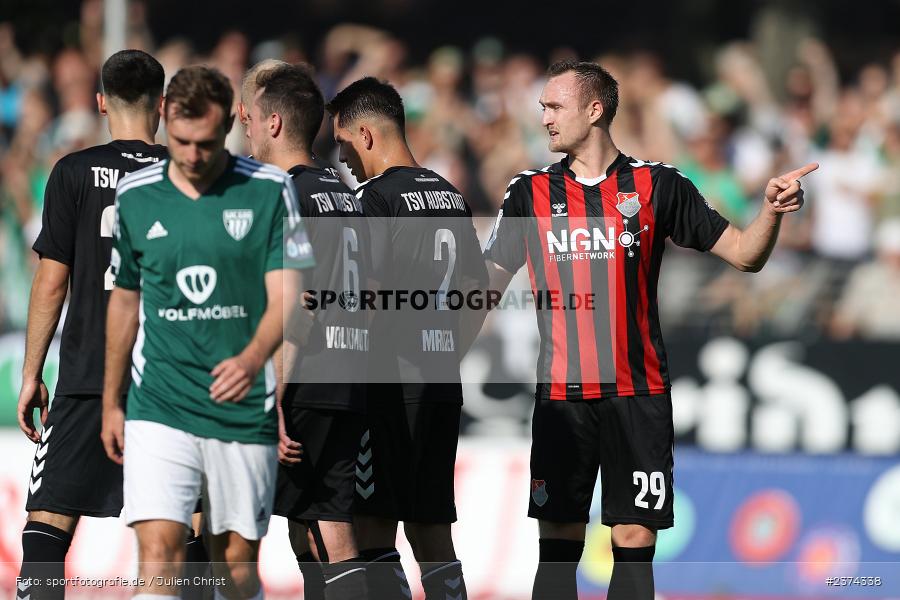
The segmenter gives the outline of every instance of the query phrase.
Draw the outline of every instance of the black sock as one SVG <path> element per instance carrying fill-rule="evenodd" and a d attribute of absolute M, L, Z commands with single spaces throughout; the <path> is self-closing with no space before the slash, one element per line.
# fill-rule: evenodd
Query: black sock
<path fill-rule="evenodd" d="M 365 565 L 360 557 L 358 556 L 347 560 L 323 565 L 325 585 L 325 600 L 366 600 L 368 597 Z"/>
<path fill-rule="evenodd" d="M 366 577 L 370 596 L 375 600 L 410 600 L 412 594 L 406 577 L 400 562 L 400 555 L 396 548 L 378 548 L 361 551 L 361 558 L 366 564 Z"/>
<path fill-rule="evenodd" d="M 607 600 L 653 600 L 655 593 L 652 563 L 655 551 L 655 546 L 629 548 L 613 546 L 612 550 L 614 561 L 613 569 L 608 592 Z"/>
<path fill-rule="evenodd" d="M 213 590 L 211 585 L 194 585 L 194 579 L 211 577 L 211 568 L 209 556 L 204 544 L 202 536 L 194 536 L 191 531 L 186 543 L 184 574 L 187 583 L 181 586 L 181 600 L 204 600 L 213 596 Z"/>
<path fill-rule="evenodd" d="M 308 551 L 298 556 L 297 560 L 303 579 L 304 600 L 324 600 L 325 596 L 325 579 L 322 566 L 315 558 L 312 552 Z"/>
<path fill-rule="evenodd" d="M 28 521 L 25 526 L 22 536 L 23 560 L 19 580 L 17 584 L 17 598 L 25 598 L 29 596 L 33 600 L 63 600 L 65 593 L 65 585 L 51 587 L 37 583 L 50 578 L 65 579 L 65 559 L 72 540 L 72 535 L 51 525 L 36 521 Z"/>
<path fill-rule="evenodd" d="M 427 567 L 423 565 L 423 572 L 421 576 L 421 580 L 425 593 L 426 600 L 467 600 L 467 593 L 460 560 L 446 563 L 430 563 Z"/>
<path fill-rule="evenodd" d="M 576 572 L 584 547 L 584 542 L 571 540 L 546 538 L 539 540 L 539 564 L 535 578 L 532 599 L 537 600 L 577 600 L 577 587 Z"/>

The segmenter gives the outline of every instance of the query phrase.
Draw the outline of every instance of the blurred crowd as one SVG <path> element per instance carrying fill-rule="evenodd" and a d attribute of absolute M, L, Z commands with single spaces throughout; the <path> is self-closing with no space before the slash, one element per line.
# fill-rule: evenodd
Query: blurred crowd
<path fill-rule="evenodd" d="M 564 47 L 544 57 L 508 52 L 499 38 L 485 37 L 470 47 L 436 47 L 422 64 L 413 63 L 403 39 L 367 26 L 344 24 L 333 27 L 314 49 L 289 36 L 253 43 L 240 31 L 225 32 L 209 52 L 200 52 L 186 37 L 158 40 L 147 27 L 143 4 L 132 3 L 126 44 L 155 54 L 169 77 L 184 65 L 201 62 L 216 66 L 232 80 L 237 95 L 242 75 L 250 65 L 267 58 L 311 62 L 327 99 L 358 76 L 373 75 L 395 83 L 404 98 L 410 143 L 420 163 L 444 175 L 463 192 L 478 215 L 495 215 L 509 179 L 520 170 L 548 165 L 560 158 L 549 153 L 538 102 L 547 63 L 563 58 L 593 59 L 608 69 L 620 83 L 620 106 L 612 130 L 613 140 L 630 156 L 673 164 L 689 177 L 717 210 L 737 225 L 746 224 L 757 212 L 764 185 L 771 176 L 815 159 L 822 166 L 805 180 L 807 208 L 784 219 L 779 244 L 768 267 L 758 275 L 740 274 L 697 252 L 671 251 L 660 288 L 661 314 L 668 327 L 703 328 L 749 335 L 860 337 L 900 340 L 900 229 L 900 49 L 841 77 L 828 46 L 815 38 L 799 41 L 782 78 L 770 75 L 751 42 L 735 41 L 715 49 L 707 81 L 689 83 L 671 78 L 664 57 L 644 52 L 583 57 Z M 0 24 L 0 331 L 24 328 L 31 276 L 36 258 L 29 248 L 39 230 L 44 186 L 54 162 L 67 152 L 108 141 L 106 125 L 95 109 L 99 69 L 102 62 L 102 1 L 83 2 L 76 43 L 52 55 L 24 53 L 17 45 L 13 23 Z M 315 147 L 322 160 L 337 163 L 327 123 Z M 227 139 L 231 152 L 247 153 L 242 130 L 237 125 Z"/>

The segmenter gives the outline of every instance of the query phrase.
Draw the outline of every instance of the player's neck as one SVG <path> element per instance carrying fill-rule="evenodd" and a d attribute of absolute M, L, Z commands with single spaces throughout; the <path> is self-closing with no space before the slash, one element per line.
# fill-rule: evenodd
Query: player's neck
<path fill-rule="evenodd" d="M 370 177 L 374 177 L 380 175 L 390 168 L 397 167 L 411 167 L 416 168 L 420 167 L 408 147 L 403 144 L 377 157 L 374 162 L 370 170 Z"/>
<path fill-rule="evenodd" d="M 274 152 L 263 162 L 268 162 L 286 171 L 296 166 L 314 167 L 316 164 L 311 154 L 304 151 L 287 151 L 283 152 Z"/>
<path fill-rule="evenodd" d="M 183 174 L 174 161 L 170 161 L 168 168 L 168 173 L 170 180 L 175 187 L 185 195 L 194 200 L 199 199 L 224 172 L 228 164 L 229 156 L 228 152 L 223 149 L 219 156 L 215 165 L 202 179 L 192 181 Z"/>
<path fill-rule="evenodd" d="M 620 152 L 613 142 L 609 134 L 604 132 L 599 139 L 588 140 L 584 145 L 568 155 L 569 161 L 569 168 L 579 177 L 587 179 L 593 179 L 604 175 L 615 160 Z"/>
<path fill-rule="evenodd" d="M 155 144 L 155 132 L 153 129 L 153 123 L 154 119 L 150 116 L 129 116 L 127 117 L 108 114 L 108 129 L 113 140 L 138 140 L 150 144 Z"/>

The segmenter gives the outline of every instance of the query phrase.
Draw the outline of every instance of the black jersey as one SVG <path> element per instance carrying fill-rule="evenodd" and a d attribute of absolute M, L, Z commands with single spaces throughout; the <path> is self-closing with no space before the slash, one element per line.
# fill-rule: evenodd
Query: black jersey
<path fill-rule="evenodd" d="M 332 169 L 297 166 L 289 170 L 299 199 L 301 212 L 317 262 L 314 268 L 304 272 L 304 286 L 315 299 L 316 323 L 307 346 L 300 350 L 288 380 L 292 382 L 286 391 L 286 404 L 359 411 L 365 408 L 364 386 L 368 345 L 366 318 L 358 303 L 361 287 L 366 281 L 365 252 L 368 240 L 360 202 L 350 188 L 343 184 Z"/>
<path fill-rule="evenodd" d="M 104 362 L 106 305 L 114 283 L 110 266 L 116 189 L 118 181 L 127 173 L 143 168 L 167 157 L 166 147 L 133 140 L 117 140 L 107 144 L 93 147 L 66 155 L 58 161 L 50 175 L 45 192 L 41 231 L 33 247 L 40 256 L 66 264 L 70 270 L 70 293 L 68 310 L 61 339 L 59 374 L 55 393 L 61 395 L 102 395 Z"/>
<path fill-rule="evenodd" d="M 389 292 L 388 309 L 380 303 L 372 325 L 372 349 L 370 353 L 370 379 L 384 382 L 388 379 L 402 384 L 404 399 L 408 402 L 431 401 L 460 403 L 462 399 L 457 348 L 460 311 L 452 309 L 446 301 L 450 294 L 486 283 L 487 274 L 471 218 L 471 210 L 461 194 L 447 181 L 432 171 L 419 167 L 392 167 L 361 185 L 357 191 L 365 213 L 371 239 L 370 265 L 372 278 L 380 288 L 379 293 Z M 415 302 L 417 298 L 427 298 L 426 305 Z"/>

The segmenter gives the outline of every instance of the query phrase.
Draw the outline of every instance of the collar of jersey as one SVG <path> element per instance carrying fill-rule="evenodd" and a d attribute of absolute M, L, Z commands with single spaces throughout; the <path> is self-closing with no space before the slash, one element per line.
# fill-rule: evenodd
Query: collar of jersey
<path fill-rule="evenodd" d="M 591 186 L 599 184 L 613 174 L 624 164 L 628 162 L 629 158 L 620 151 L 617 156 L 607 169 L 606 173 L 598 178 L 586 181 L 586 178 L 580 178 L 573 172 L 569 166 L 569 156 L 564 157 L 559 163 L 561 171 L 580 183 Z"/>
<path fill-rule="evenodd" d="M 226 150 L 228 154 L 228 162 L 226 168 L 220 175 L 198 198 L 194 199 L 182 192 L 172 181 L 169 176 L 168 171 L 168 160 L 166 166 L 163 170 L 164 181 L 179 194 L 185 198 L 194 202 L 198 202 L 202 199 L 207 196 L 234 170 L 237 157 Z"/>

